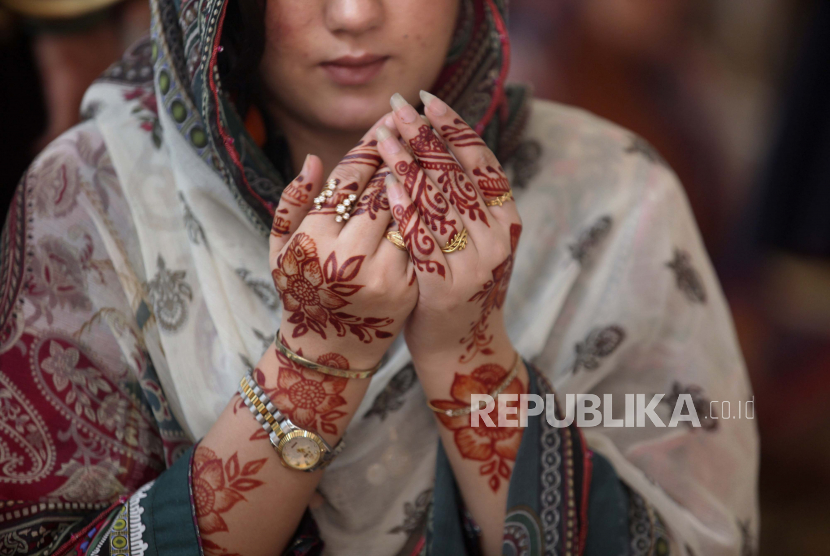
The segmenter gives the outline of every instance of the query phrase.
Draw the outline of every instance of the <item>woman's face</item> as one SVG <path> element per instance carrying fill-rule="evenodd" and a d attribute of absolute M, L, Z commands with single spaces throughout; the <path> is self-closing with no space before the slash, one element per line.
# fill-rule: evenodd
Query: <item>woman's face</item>
<path fill-rule="evenodd" d="M 260 70 L 276 110 L 282 115 L 315 127 L 346 132 L 364 132 L 383 114 L 390 110 L 389 99 L 397 91 L 415 105 L 419 89 L 429 89 L 439 75 L 451 42 L 459 8 L 459 0 L 267 0 L 266 17 L 266 44 Z"/>

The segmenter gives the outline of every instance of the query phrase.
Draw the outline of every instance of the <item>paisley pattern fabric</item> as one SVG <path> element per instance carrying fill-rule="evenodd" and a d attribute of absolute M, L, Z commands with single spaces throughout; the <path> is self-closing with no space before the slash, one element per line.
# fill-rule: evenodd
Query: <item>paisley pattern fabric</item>
<path fill-rule="evenodd" d="M 221 87 L 222 74 L 214 70 L 226 0 L 152 0 L 152 37 L 137 44 L 88 91 L 82 108 L 87 120 L 55 141 L 38 157 L 17 188 L 0 246 L 0 554 L 202 554 L 192 511 L 189 474 L 191 447 L 212 426 L 243 373 L 266 350 L 282 314 L 267 264 L 270 212 L 288 178 L 255 145 Z M 504 306 L 508 332 L 523 357 L 537 368 L 533 388 L 562 394 L 693 393 L 699 399 L 746 401 L 751 393 L 725 304 L 676 177 L 644 141 L 583 111 L 544 102 L 525 102 L 525 89 L 504 87 L 508 56 L 502 0 L 465 0 L 446 68 L 433 90 L 450 101 L 497 152 L 512 181 L 525 230 Z M 505 546 L 517 554 L 590 554 L 604 527 L 590 521 L 595 512 L 620 519 L 619 538 L 635 554 L 642 534 L 674 554 L 732 555 L 757 542 L 757 437 L 752 420 L 721 420 L 716 427 L 554 429 L 539 417 L 525 434 L 509 488 L 510 512 L 505 527 Z M 312 511 L 289 549 L 292 553 L 373 554 L 438 554 L 444 545 L 475 554 L 477 528 L 458 501 L 451 471 L 439 447 L 437 427 L 412 374 L 406 344 L 395 341 L 351 424 L 346 452 L 328 468 L 319 487 L 326 503 Z M 645 513 L 631 510 L 630 500 L 644 500 Z M 600 483 L 615 493 L 603 498 Z M 655 411 L 670 415 L 668 403 Z"/>

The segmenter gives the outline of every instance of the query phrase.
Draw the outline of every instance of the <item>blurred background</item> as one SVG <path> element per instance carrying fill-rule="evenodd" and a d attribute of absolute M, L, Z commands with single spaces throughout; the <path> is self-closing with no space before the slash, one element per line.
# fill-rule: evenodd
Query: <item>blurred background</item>
<path fill-rule="evenodd" d="M 513 48 L 511 79 L 532 84 L 538 97 L 583 107 L 642 135 L 662 153 L 681 178 L 728 299 L 754 387 L 761 446 L 761 535 L 757 555 L 827 554 L 830 539 L 830 411 L 830 343 L 830 0 L 512 0 L 510 26 Z M 59 2 L 47 0 L 0 0 L 0 136 L 0 190 L 3 216 L 12 191 L 35 152 L 78 120 L 78 109 L 84 90 L 128 45 L 148 30 L 149 12 L 146 0 Z M 77 6 L 97 5 L 91 13 Z"/>

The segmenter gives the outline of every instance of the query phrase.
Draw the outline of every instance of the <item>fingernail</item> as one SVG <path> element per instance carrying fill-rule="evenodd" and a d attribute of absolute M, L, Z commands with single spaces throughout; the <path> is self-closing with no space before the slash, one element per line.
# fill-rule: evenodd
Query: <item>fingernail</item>
<path fill-rule="evenodd" d="M 389 115 L 385 120 L 384 123 L 387 127 L 391 129 L 395 126 L 393 116 Z"/>
<path fill-rule="evenodd" d="M 403 122 L 408 124 L 414 122 L 418 115 L 417 111 L 398 93 L 395 93 L 391 98 L 390 103 L 394 111 Z"/>
<path fill-rule="evenodd" d="M 302 165 L 300 173 L 302 174 L 306 174 L 307 172 L 307 167 L 309 159 L 311 155 L 307 154 Z"/>
<path fill-rule="evenodd" d="M 379 144 L 383 144 L 385 150 L 390 154 L 397 154 L 401 149 L 400 145 L 396 137 L 393 136 L 389 128 L 384 125 L 380 125 L 376 131 L 376 137 Z"/>
<path fill-rule="evenodd" d="M 399 184 L 395 176 L 390 172 L 385 178 L 384 182 L 390 203 L 394 205 L 400 204 L 402 192 Z"/>
<path fill-rule="evenodd" d="M 422 101 L 426 109 L 436 116 L 441 116 L 447 113 L 447 105 L 437 97 L 426 91 L 421 90 L 419 94 Z"/>

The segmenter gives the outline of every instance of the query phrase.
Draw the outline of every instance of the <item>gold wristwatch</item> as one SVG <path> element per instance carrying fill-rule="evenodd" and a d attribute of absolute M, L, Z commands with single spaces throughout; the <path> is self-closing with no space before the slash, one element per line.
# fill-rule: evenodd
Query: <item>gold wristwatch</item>
<path fill-rule="evenodd" d="M 305 430 L 297 426 L 276 408 L 269 398 L 256 383 L 252 375 L 249 373 L 240 380 L 239 392 L 243 401 L 269 436 L 272 445 L 279 456 L 281 462 L 285 467 L 306 472 L 312 472 L 326 467 L 341 452 L 345 445 L 342 438 L 333 449 L 324 438 L 312 431 Z"/>

